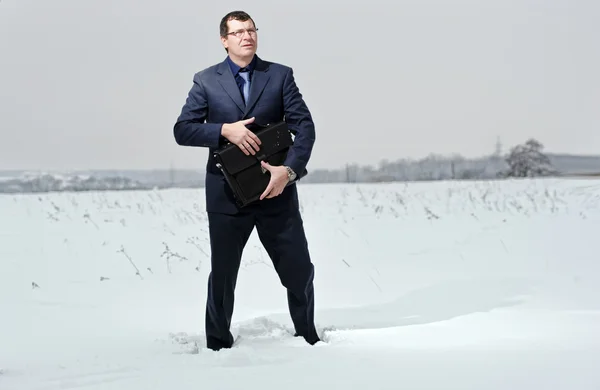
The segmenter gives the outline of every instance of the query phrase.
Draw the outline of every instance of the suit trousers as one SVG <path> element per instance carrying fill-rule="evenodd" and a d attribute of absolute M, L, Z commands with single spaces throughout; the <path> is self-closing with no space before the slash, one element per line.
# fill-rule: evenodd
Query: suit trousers
<path fill-rule="evenodd" d="M 234 306 L 234 294 L 243 251 L 252 231 L 256 227 L 259 238 L 271 260 L 282 284 L 287 290 L 288 308 L 297 335 L 303 337 L 311 345 L 319 341 L 314 322 L 314 266 L 311 261 L 301 215 L 297 208 L 278 208 L 272 211 L 267 207 L 250 207 L 233 215 L 212 212 L 208 212 L 211 253 L 211 271 L 209 275 L 205 322 L 207 347 L 213 350 L 232 347 L 234 341 L 230 329 Z"/>

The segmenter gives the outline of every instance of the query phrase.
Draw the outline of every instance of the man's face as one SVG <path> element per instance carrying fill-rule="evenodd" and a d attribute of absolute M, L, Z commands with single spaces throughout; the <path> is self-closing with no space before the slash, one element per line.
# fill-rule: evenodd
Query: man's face
<path fill-rule="evenodd" d="M 228 49 L 229 55 L 235 58 L 246 59 L 251 59 L 257 51 L 257 36 L 255 27 L 252 21 L 248 20 L 244 22 L 237 20 L 230 20 L 228 23 L 228 35 L 225 37 L 221 37 L 224 47 Z"/>

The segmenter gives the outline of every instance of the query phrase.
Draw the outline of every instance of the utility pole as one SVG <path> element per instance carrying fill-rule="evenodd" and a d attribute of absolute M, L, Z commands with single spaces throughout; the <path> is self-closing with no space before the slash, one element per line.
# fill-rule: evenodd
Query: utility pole
<path fill-rule="evenodd" d="M 495 147 L 495 156 L 497 157 L 501 157 L 502 153 L 502 144 L 499 136 L 498 135 Z"/>

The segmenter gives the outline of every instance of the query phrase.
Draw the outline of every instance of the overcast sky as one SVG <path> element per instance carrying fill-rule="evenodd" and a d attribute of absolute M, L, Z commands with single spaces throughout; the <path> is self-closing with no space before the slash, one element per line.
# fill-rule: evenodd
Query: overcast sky
<path fill-rule="evenodd" d="M 317 142 L 309 168 L 338 168 L 346 163 L 377 164 L 381 159 L 420 158 L 432 153 L 477 156 L 492 153 L 498 136 L 506 149 L 531 137 L 539 139 L 549 151 L 600 155 L 600 1 L 593 0 L 498 0 L 326 1 L 304 0 L 285 1 L 111 0 L 0 0 L 0 169 L 170 168 L 204 168 L 207 150 L 176 146 L 171 130 L 191 86 L 194 73 L 226 58 L 217 33 L 220 18 L 230 10 L 243 9 L 251 14 L 259 27 L 259 56 L 294 67 L 297 82 L 316 122 Z"/>

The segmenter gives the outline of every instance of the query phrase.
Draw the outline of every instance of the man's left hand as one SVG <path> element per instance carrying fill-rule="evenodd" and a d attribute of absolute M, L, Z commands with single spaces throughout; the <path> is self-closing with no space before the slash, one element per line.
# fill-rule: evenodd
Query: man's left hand
<path fill-rule="evenodd" d="M 261 163 L 262 167 L 269 171 L 271 176 L 270 181 L 267 187 L 259 199 L 262 200 L 265 198 L 272 198 L 277 196 L 281 194 L 285 188 L 288 183 L 289 179 L 287 169 L 283 166 L 273 166 L 268 163 L 262 160 Z"/>

